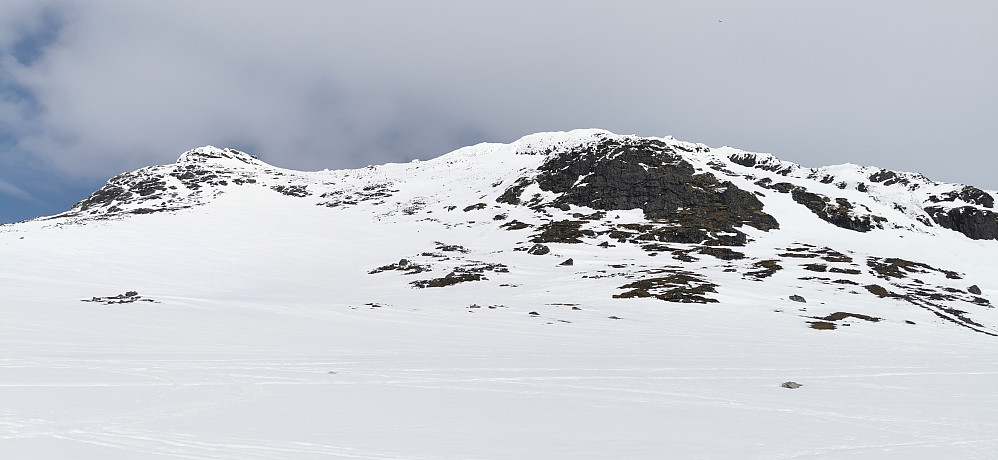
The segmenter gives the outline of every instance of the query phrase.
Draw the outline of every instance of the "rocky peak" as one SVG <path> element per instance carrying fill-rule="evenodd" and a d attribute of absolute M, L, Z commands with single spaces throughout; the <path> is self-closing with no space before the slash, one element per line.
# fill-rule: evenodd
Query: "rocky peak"
<path fill-rule="evenodd" d="M 185 152 L 178 158 L 176 163 L 181 164 L 194 164 L 223 166 L 239 166 L 254 165 L 254 166 L 265 165 L 257 157 L 244 152 L 229 148 L 218 148 L 210 145 L 196 148 Z"/>
<path fill-rule="evenodd" d="M 174 164 L 152 166 L 121 174 L 112 178 L 101 188 L 58 217 L 84 216 L 91 217 L 105 217 L 127 214 L 141 214 L 182 209 L 205 203 L 209 199 L 220 194 L 230 185 L 256 184 L 260 178 L 267 174 L 280 174 L 272 167 L 253 156 L 235 149 L 204 146 L 184 152 Z"/>
<path fill-rule="evenodd" d="M 742 151 L 730 155 L 728 159 L 735 164 L 747 167 L 754 168 L 777 173 L 781 175 L 785 176 L 801 169 L 800 165 L 787 161 L 781 160 L 773 155 L 766 153 L 740 152 Z"/>

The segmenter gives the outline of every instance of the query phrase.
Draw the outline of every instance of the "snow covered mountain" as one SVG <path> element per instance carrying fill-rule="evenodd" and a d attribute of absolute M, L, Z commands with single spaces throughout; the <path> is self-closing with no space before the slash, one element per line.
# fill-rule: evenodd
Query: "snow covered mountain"
<path fill-rule="evenodd" d="M 599 130 L 533 134 L 510 144 L 484 144 L 463 148 L 432 160 L 337 171 L 302 172 L 277 168 L 238 150 L 203 147 L 186 152 L 175 162 L 122 174 L 63 214 L 0 227 L 0 281 L 5 287 L 0 384 L 0 457 L 15 458 L 201 458 L 986 458 L 998 449 L 998 313 L 991 303 L 998 292 L 998 220 L 992 191 L 932 181 L 921 175 L 853 165 L 807 168 L 763 154 L 660 138 L 627 137 Z"/>

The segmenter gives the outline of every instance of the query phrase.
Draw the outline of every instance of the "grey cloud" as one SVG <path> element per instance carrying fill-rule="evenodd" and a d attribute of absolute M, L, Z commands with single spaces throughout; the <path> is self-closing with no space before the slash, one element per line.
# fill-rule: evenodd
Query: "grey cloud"
<path fill-rule="evenodd" d="M 637 2 L 554 1 L 294 2 L 114 2 L 46 3 L 64 14 L 58 37 L 27 65 L 5 56 L 0 72 L 39 103 L 37 117 L 18 115 L 5 100 L 0 117 L 17 134 L 17 148 L 72 176 L 99 178 L 148 164 L 170 161 L 183 150 L 208 143 L 246 148 L 278 166 L 307 169 L 347 167 L 436 156 L 463 145 L 487 140 L 506 142 L 535 131 L 598 127 L 618 132 L 663 136 L 767 152 L 811 166 L 849 162 L 924 172 L 934 178 L 997 188 L 989 136 L 998 122 L 996 46 L 998 35 L 990 21 L 998 11 L 994 3 L 867 2 L 824 4 L 797 1 Z M 35 2 L 22 2 L 0 16 L 25 18 L 24 23 L 44 24 Z M 0 31 L 0 45 L 11 47 L 30 27 L 18 35 Z"/>

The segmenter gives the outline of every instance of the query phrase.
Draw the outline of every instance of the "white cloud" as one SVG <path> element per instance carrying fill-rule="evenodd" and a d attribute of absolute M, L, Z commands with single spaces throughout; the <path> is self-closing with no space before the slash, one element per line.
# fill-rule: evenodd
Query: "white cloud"
<path fill-rule="evenodd" d="M 0 193 L 11 195 L 18 198 L 28 200 L 33 200 L 33 197 L 27 192 L 18 187 L 4 181 L 0 180 Z"/>

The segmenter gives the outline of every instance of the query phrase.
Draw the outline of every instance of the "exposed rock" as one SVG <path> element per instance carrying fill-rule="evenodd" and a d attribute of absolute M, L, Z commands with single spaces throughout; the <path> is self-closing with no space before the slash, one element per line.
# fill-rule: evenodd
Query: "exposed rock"
<path fill-rule="evenodd" d="M 805 298 L 799 295 L 791 295 L 790 297 L 789 295 L 789 300 L 796 302 L 802 303 L 806 303 L 806 302 Z"/>
<path fill-rule="evenodd" d="M 621 287 L 621 289 L 631 289 L 624 293 L 612 296 L 616 298 L 653 297 L 670 302 L 691 303 L 717 303 L 716 299 L 705 297 L 706 293 L 716 293 L 716 284 L 707 282 L 700 276 L 690 272 L 682 271 L 677 271 L 667 276 L 645 279 L 633 282 Z"/>
<path fill-rule="evenodd" d="M 796 382 L 791 381 L 787 381 L 782 384 L 781 385 L 782 388 L 795 389 L 799 388 L 803 385 Z"/>
<path fill-rule="evenodd" d="M 878 183 L 882 183 L 885 185 L 892 185 L 896 183 L 901 183 L 906 185 L 910 182 L 905 178 L 899 176 L 896 172 L 887 170 L 880 170 L 879 172 L 871 174 L 868 178 L 871 182 Z"/>
<path fill-rule="evenodd" d="M 306 197 L 312 194 L 307 190 L 307 186 L 303 185 L 277 185 L 271 187 L 271 189 L 288 196 L 299 197 Z"/>
<path fill-rule="evenodd" d="M 446 252 L 451 252 L 468 253 L 471 251 L 459 245 L 450 245 L 440 242 L 435 242 L 436 246 L 436 249 Z"/>
<path fill-rule="evenodd" d="M 845 198 L 835 198 L 833 203 L 831 198 L 827 196 L 810 192 L 804 187 L 786 182 L 772 183 L 772 179 L 764 178 L 754 183 L 761 187 L 775 190 L 781 193 L 790 193 L 793 200 L 806 207 L 820 218 L 841 228 L 862 232 L 867 232 L 875 228 L 882 229 L 886 218 L 867 213 L 863 214 L 857 213 L 853 204 Z"/>
<path fill-rule="evenodd" d="M 754 277 L 761 280 L 762 279 L 770 277 L 783 268 L 783 267 L 779 265 L 778 260 L 764 260 L 753 263 L 753 267 L 759 270 L 748 272 L 744 275 Z"/>
<path fill-rule="evenodd" d="M 982 291 L 977 285 L 973 285 L 968 288 L 968 292 L 975 295 L 982 295 Z"/>
<path fill-rule="evenodd" d="M 618 140 L 604 139 L 596 143 L 550 154 L 533 180 L 544 190 L 560 194 L 550 205 L 554 206 L 575 205 L 604 210 L 642 209 L 647 218 L 670 225 L 673 229 L 656 233 L 655 239 L 661 241 L 699 243 L 718 239 L 717 234 L 735 233 L 743 236 L 721 243 L 726 246 L 744 244 L 744 234 L 735 228 L 745 224 L 765 231 L 780 227 L 775 219 L 762 211 L 763 205 L 753 194 L 740 189 L 730 182 L 721 182 L 710 173 L 696 174 L 696 170 L 678 154 L 673 147 L 657 140 L 641 139 Z M 520 196 L 532 180 L 519 180 L 497 200 L 506 203 L 522 203 Z"/>
<path fill-rule="evenodd" d="M 836 312 L 820 318 L 814 318 L 826 321 L 838 321 L 849 318 L 854 318 L 870 322 L 878 322 L 882 320 L 882 318 L 874 317 L 867 315 L 854 313 L 842 312 Z"/>
<path fill-rule="evenodd" d="M 855 269 L 845 269 L 837 267 L 833 267 L 829 269 L 830 272 L 846 274 L 855 275 L 862 274 L 861 270 Z"/>
<path fill-rule="evenodd" d="M 865 287 L 870 293 L 882 298 L 889 297 L 895 297 L 896 295 L 892 293 L 885 288 L 879 285 L 873 284 L 865 286 Z"/>
<path fill-rule="evenodd" d="M 90 299 L 82 299 L 81 301 L 86 302 L 103 303 L 107 305 L 120 304 L 126 304 L 133 303 L 138 301 L 155 303 L 159 303 L 158 301 L 140 296 L 137 291 L 127 291 L 126 293 L 113 296 L 101 297 L 94 296 Z"/>
<path fill-rule="evenodd" d="M 871 257 L 867 259 L 867 264 L 878 277 L 889 280 L 892 278 L 905 278 L 910 273 L 928 273 L 932 271 L 938 272 L 944 274 L 947 279 L 960 279 L 963 277 L 958 273 L 953 271 L 936 268 L 924 263 L 910 261 L 898 258 L 890 258 L 882 259 L 875 257 Z"/>
<path fill-rule="evenodd" d="M 406 274 L 416 274 L 431 270 L 429 266 L 415 263 L 403 258 L 397 263 L 382 266 L 369 271 L 368 274 L 375 274 L 387 271 L 400 271 Z"/>
<path fill-rule="evenodd" d="M 574 265 L 574 260 L 571 258 L 568 259 L 559 264 L 561 266 L 570 266 Z"/>
<path fill-rule="evenodd" d="M 972 239 L 982 240 L 987 239 L 998 239 L 998 213 L 969 206 L 958 207 L 949 210 L 936 206 L 924 208 L 935 223 L 942 227 L 962 233 Z"/>
<path fill-rule="evenodd" d="M 525 177 L 521 177 L 512 185 L 505 190 L 503 194 L 498 197 L 496 201 L 500 203 L 504 203 L 514 205 L 520 205 L 522 202 L 520 198 L 524 190 L 531 184 L 531 180 Z"/>
<path fill-rule="evenodd" d="M 552 242 L 567 243 L 582 243 L 582 238 L 587 237 L 592 238 L 597 235 L 591 230 L 583 230 L 579 227 L 585 222 L 581 221 L 562 220 L 564 221 L 554 221 L 540 226 L 541 233 L 533 236 L 530 241 L 537 243 L 548 243 Z"/>
<path fill-rule="evenodd" d="M 488 279 L 482 274 L 478 273 L 460 272 L 456 270 L 443 277 L 427 280 L 419 280 L 411 282 L 411 285 L 418 288 L 423 288 L 444 287 L 453 285 L 464 282 L 477 281 Z"/>
<path fill-rule="evenodd" d="M 538 243 L 532 246 L 528 249 L 527 253 L 533 255 L 544 255 L 550 253 L 550 250 L 548 246 Z"/>
<path fill-rule="evenodd" d="M 929 201 L 934 203 L 945 202 L 952 202 L 959 199 L 968 203 L 985 207 L 986 208 L 994 208 L 994 198 L 989 194 L 978 188 L 970 186 L 965 186 L 959 191 L 954 191 L 943 193 L 941 197 L 933 195 L 928 198 Z"/>
<path fill-rule="evenodd" d="M 796 164 L 780 160 L 769 154 L 763 154 L 747 152 L 741 152 L 728 156 L 729 160 L 736 164 L 743 166 L 774 172 L 784 176 L 800 168 Z"/>
<path fill-rule="evenodd" d="M 508 230 L 518 230 L 532 227 L 531 225 L 514 219 L 514 220 L 507 222 L 499 227 Z"/>
<path fill-rule="evenodd" d="M 867 232 L 875 228 L 883 228 L 882 222 L 886 222 L 886 218 L 870 214 L 859 215 L 854 212 L 854 206 L 846 198 L 836 198 L 834 205 L 829 197 L 807 191 L 802 187 L 796 187 L 790 192 L 794 201 L 805 206 L 821 219 L 839 227 L 860 232 Z"/>
<path fill-rule="evenodd" d="M 728 248 L 709 246 L 703 246 L 696 251 L 699 253 L 712 256 L 721 260 L 739 260 L 745 258 L 745 254 L 740 252 L 734 251 Z"/>

